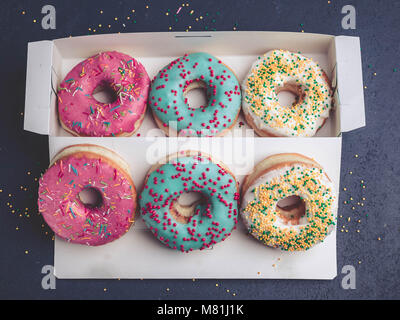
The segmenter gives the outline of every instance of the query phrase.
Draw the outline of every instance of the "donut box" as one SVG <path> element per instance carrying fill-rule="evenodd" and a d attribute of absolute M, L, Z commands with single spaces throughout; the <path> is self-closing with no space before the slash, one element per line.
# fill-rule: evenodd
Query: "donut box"
<path fill-rule="evenodd" d="M 254 165 L 269 155 L 286 152 L 296 152 L 315 159 L 325 170 L 333 182 L 336 190 L 339 190 L 341 147 L 341 133 L 357 129 L 365 125 L 360 46 L 358 37 L 336 36 L 302 33 L 270 32 L 193 32 L 189 33 L 137 33 L 98 35 L 28 43 L 28 52 L 24 130 L 49 136 L 50 160 L 64 147 L 76 144 L 97 144 L 117 152 L 129 165 L 136 188 L 140 192 L 148 169 L 166 155 L 183 150 L 198 150 L 209 154 L 226 164 L 239 182 L 251 171 Z M 316 60 L 331 80 L 334 91 L 334 107 L 327 121 L 314 137 L 302 138 L 258 137 L 246 123 L 242 114 L 232 130 L 224 137 L 210 138 L 167 137 L 157 126 L 149 109 L 139 130 L 132 137 L 75 137 L 63 129 L 58 120 L 57 111 L 57 88 L 71 68 L 81 61 L 99 52 L 116 50 L 130 55 L 143 64 L 152 79 L 163 66 L 186 53 L 207 52 L 221 59 L 236 75 L 241 83 L 256 58 L 269 50 L 276 48 L 299 52 Z M 55 273 L 58 278 L 259 278 L 306 279 L 332 279 L 337 275 L 336 256 L 336 234 L 335 230 L 320 244 L 305 252 L 288 252 L 267 247 L 250 237 L 240 218 L 231 236 L 219 244 L 207 250 L 184 253 L 170 249 L 159 242 L 145 225 L 138 214 L 134 225 L 127 234 L 115 241 L 99 247 L 89 247 L 66 242 L 56 237 L 54 256 Z M 199 97 L 193 96 L 191 101 L 196 102 Z"/>

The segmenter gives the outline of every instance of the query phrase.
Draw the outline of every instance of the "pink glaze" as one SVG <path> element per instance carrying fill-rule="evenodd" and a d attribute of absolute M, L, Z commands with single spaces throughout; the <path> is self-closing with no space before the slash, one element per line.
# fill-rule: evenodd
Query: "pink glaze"
<path fill-rule="evenodd" d="M 100 53 L 85 60 L 74 67 L 65 78 L 58 90 L 58 108 L 60 120 L 69 129 L 81 136 L 115 136 L 125 133 L 133 133 L 141 123 L 146 107 L 150 81 L 149 77 L 143 65 L 133 58 L 125 54 L 113 51 Z M 118 98 L 110 104 L 97 101 L 93 96 L 93 91 L 99 86 L 110 86 L 117 94 Z"/>
<path fill-rule="evenodd" d="M 96 246 L 110 242 L 120 237 L 128 231 L 133 221 L 136 202 L 136 193 L 130 179 L 107 162 L 98 157 L 94 158 L 86 155 L 80 156 L 72 155 L 57 161 L 46 172 L 39 180 L 39 195 L 38 204 L 39 210 L 50 227 L 59 237 L 71 242 Z M 89 187 L 96 188 L 103 197 L 101 206 L 94 208 L 87 207 L 80 201 L 79 194 L 83 189 Z"/>

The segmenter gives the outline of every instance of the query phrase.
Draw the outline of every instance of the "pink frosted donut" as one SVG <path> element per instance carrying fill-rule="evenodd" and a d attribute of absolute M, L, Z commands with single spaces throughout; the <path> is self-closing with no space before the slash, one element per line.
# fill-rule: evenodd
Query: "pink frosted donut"
<path fill-rule="evenodd" d="M 145 114 L 150 81 L 148 74 L 142 64 L 128 55 L 114 51 L 112 52 L 103 52 L 93 56 L 76 65 L 68 74 L 60 85 L 58 91 L 58 108 L 60 123 L 64 129 L 74 135 L 81 136 L 130 136 L 138 129 L 142 122 Z M 96 88 L 107 88 L 112 91 L 116 98 L 112 103 L 102 103 L 93 98 Z"/>
<path fill-rule="evenodd" d="M 69 242 L 95 246 L 104 244 L 117 239 L 128 231 L 133 222 L 136 206 L 136 190 L 130 175 L 128 166 L 117 154 L 103 147 L 91 145 L 74 145 L 64 149 L 56 155 L 48 169 L 39 181 L 39 194 L 38 203 L 39 211 L 55 234 Z M 88 203 L 82 196 L 82 190 L 94 192 L 98 195 L 97 202 Z"/>

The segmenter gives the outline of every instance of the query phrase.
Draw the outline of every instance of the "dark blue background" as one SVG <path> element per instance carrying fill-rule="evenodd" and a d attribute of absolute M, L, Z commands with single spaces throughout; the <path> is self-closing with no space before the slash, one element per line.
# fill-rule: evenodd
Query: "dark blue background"
<path fill-rule="evenodd" d="M 102 1 L 74 0 L 64 1 L 49 0 L 45 1 L 2 1 L 0 13 L 0 91 L 1 95 L 0 134 L 0 298 L 60 298 L 193 299 L 231 299 L 302 298 L 309 299 L 400 298 L 399 264 L 400 241 L 400 187 L 399 148 L 400 92 L 399 88 L 400 70 L 400 1 L 376 0 L 350 1 L 331 0 L 305 1 L 217 0 L 189 1 Z M 173 31 L 200 30 L 264 30 L 309 32 L 339 35 L 358 35 L 361 39 L 364 78 L 367 127 L 343 135 L 342 166 L 337 248 L 339 277 L 332 281 L 238 280 L 57 280 L 57 290 L 45 290 L 41 288 L 41 266 L 53 263 L 53 235 L 37 212 L 37 179 L 48 165 L 48 138 L 23 131 L 23 120 L 27 42 L 97 33 L 120 32 L 168 31 L 171 25 Z M 41 7 L 46 4 L 55 5 L 57 13 L 57 30 L 43 30 L 41 26 Z M 357 11 L 356 30 L 342 30 L 341 25 L 341 8 L 348 3 L 354 5 Z M 357 272 L 356 290 L 341 289 L 342 268 L 346 264 L 354 265 Z M 174 15 L 182 3 L 187 4 L 176 17 Z"/>

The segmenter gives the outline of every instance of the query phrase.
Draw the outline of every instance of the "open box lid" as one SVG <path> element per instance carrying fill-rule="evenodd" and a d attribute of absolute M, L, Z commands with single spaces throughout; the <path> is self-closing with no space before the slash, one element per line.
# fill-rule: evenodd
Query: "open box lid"
<path fill-rule="evenodd" d="M 53 52 L 53 41 L 28 42 L 27 67 L 25 104 L 24 121 L 24 128 L 25 130 L 41 134 L 49 134 L 50 124 L 50 114 L 52 90 L 52 74 Z"/>
<path fill-rule="evenodd" d="M 56 50 L 54 41 L 40 41 L 28 43 L 26 90 L 24 125 L 25 130 L 41 134 L 51 134 L 51 119 L 55 117 L 55 112 L 50 109 L 54 104 L 56 92 L 55 81 L 53 74 L 53 64 Z M 338 36 L 334 38 L 334 49 L 336 57 L 335 73 L 333 77 L 333 87 L 337 88 L 335 95 L 339 106 L 340 122 L 340 132 L 347 132 L 365 126 L 365 117 L 361 61 L 360 42 L 358 37 Z M 195 38 L 201 38 L 202 46 L 206 47 L 208 41 L 222 41 L 236 37 L 239 42 L 253 34 L 257 35 L 266 34 L 275 42 L 281 37 L 297 37 L 299 41 L 305 37 L 319 37 L 326 40 L 326 35 L 281 32 L 245 32 L 230 32 L 212 32 L 214 33 L 201 32 L 183 33 L 176 32 L 167 34 L 173 35 L 168 40 L 168 44 L 173 46 L 173 41 L 179 41 L 179 46 L 182 46 L 182 41 L 192 45 Z M 80 41 L 96 38 L 96 44 L 103 37 L 108 39 L 112 36 L 117 44 L 120 36 L 122 40 L 128 37 L 136 37 L 143 42 L 143 37 L 147 39 L 152 36 L 165 38 L 165 33 L 133 33 L 127 34 L 100 35 L 80 37 L 73 39 L 62 39 L 62 43 L 76 39 Z"/>
<path fill-rule="evenodd" d="M 365 111 L 363 89 L 360 41 L 358 37 L 338 36 L 335 39 L 336 63 L 336 84 L 332 84 L 337 88 L 338 105 L 340 105 L 340 124 L 341 132 L 346 132 L 360 128 L 365 126 Z"/>

